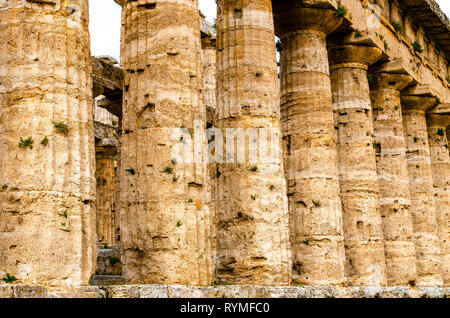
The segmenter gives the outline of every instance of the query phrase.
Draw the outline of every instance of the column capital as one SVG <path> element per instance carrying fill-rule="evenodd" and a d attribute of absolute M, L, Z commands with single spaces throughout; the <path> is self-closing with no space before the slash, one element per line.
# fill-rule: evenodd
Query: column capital
<path fill-rule="evenodd" d="M 321 33 L 324 37 L 337 29 L 343 23 L 343 18 L 336 17 L 333 10 L 317 8 L 305 8 L 298 4 L 290 3 L 295 1 L 290 1 L 286 4 L 285 2 L 277 4 L 276 1 L 273 5 L 273 11 L 275 27 L 275 32 L 281 39 L 287 33 L 295 31 L 304 30 L 313 31 Z"/>
<path fill-rule="evenodd" d="M 411 76 L 404 74 L 397 74 L 381 72 L 379 73 L 373 74 L 373 78 L 371 82 L 371 88 L 380 90 L 384 90 L 388 89 L 396 91 L 401 91 L 413 82 L 413 78 Z"/>
<path fill-rule="evenodd" d="M 381 50 L 375 47 L 369 46 L 364 46 L 349 44 L 347 45 L 331 45 L 329 48 L 329 56 L 331 69 L 334 69 L 344 67 L 362 68 L 366 69 L 372 64 L 379 60 L 382 54 Z"/>
<path fill-rule="evenodd" d="M 430 86 L 426 85 L 415 85 L 402 92 L 401 97 L 402 105 L 404 110 L 422 111 L 426 111 L 432 108 L 437 103 L 437 99 L 431 90 Z"/>
<path fill-rule="evenodd" d="M 427 114 L 427 122 L 428 126 L 431 126 L 440 127 L 444 129 L 448 129 L 446 128 L 450 126 L 450 114 Z"/>

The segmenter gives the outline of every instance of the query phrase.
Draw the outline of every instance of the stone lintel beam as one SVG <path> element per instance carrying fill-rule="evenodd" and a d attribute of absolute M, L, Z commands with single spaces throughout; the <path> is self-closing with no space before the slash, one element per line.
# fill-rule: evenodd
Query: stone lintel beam
<path fill-rule="evenodd" d="M 427 112 L 429 114 L 450 114 L 450 103 L 440 103 L 438 104 Z"/>
<path fill-rule="evenodd" d="M 390 61 L 382 63 L 378 63 L 370 67 L 369 71 L 374 74 L 375 73 L 380 73 L 399 74 L 403 74 L 408 75 L 408 71 L 405 69 L 403 61 L 399 60 L 394 60 L 396 61 Z M 414 83 L 413 79 L 408 85 Z"/>

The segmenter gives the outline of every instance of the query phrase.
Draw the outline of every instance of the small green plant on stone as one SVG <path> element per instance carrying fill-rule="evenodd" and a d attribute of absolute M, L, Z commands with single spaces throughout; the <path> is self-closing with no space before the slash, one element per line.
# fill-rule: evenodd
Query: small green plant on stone
<path fill-rule="evenodd" d="M 41 142 L 41 145 L 46 146 L 48 145 L 49 141 L 48 137 L 46 136 L 41 140 L 40 144 Z"/>
<path fill-rule="evenodd" d="M 189 198 L 188 202 L 191 203 L 193 203 L 193 199 L 191 198 Z"/>
<path fill-rule="evenodd" d="M 357 37 L 358 38 L 363 36 L 361 31 L 359 30 L 355 30 L 354 33 L 355 37 Z"/>
<path fill-rule="evenodd" d="M 414 144 L 415 143 L 417 143 L 418 142 L 418 138 L 417 137 L 413 137 Z"/>
<path fill-rule="evenodd" d="M 61 225 L 61 226 L 65 227 L 67 225 L 66 222 L 62 222 Z"/>
<path fill-rule="evenodd" d="M 105 243 L 103 248 L 106 249 L 110 249 L 110 247 Z"/>
<path fill-rule="evenodd" d="M 166 167 L 165 167 L 163 172 L 169 174 L 173 174 L 173 168 L 168 166 Z"/>
<path fill-rule="evenodd" d="M 110 264 L 114 266 L 116 264 L 120 262 L 120 261 L 121 260 L 116 257 L 110 257 L 109 260 Z"/>
<path fill-rule="evenodd" d="M 389 50 L 389 46 L 386 40 L 384 40 L 384 46 L 385 50 Z"/>
<path fill-rule="evenodd" d="M 24 149 L 26 148 L 33 149 L 33 140 L 31 136 L 26 139 L 25 140 L 21 138 L 20 137 L 19 148 Z"/>
<path fill-rule="evenodd" d="M 317 201 L 312 200 L 312 204 L 313 203 L 315 207 L 320 207 L 321 205 L 321 203 Z"/>
<path fill-rule="evenodd" d="M 272 191 L 274 190 L 275 186 L 274 185 L 270 185 L 269 189 Z"/>
<path fill-rule="evenodd" d="M 307 240 L 306 240 L 302 242 L 304 243 L 302 244 L 309 245 L 309 241 Z"/>
<path fill-rule="evenodd" d="M 67 219 L 68 217 L 67 211 L 62 212 L 64 213 L 58 213 L 58 215 Z"/>
<path fill-rule="evenodd" d="M 256 194 L 252 194 L 251 197 L 252 200 L 256 200 L 257 195 Z"/>
<path fill-rule="evenodd" d="M 66 135 L 68 134 L 70 129 L 67 123 L 60 121 L 62 122 L 53 122 L 54 126 L 57 131 L 58 132 L 64 135 Z"/>
<path fill-rule="evenodd" d="M 444 128 L 440 128 L 437 130 L 437 134 L 440 136 L 444 136 L 445 134 L 444 130 L 442 129 Z"/>
<path fill-rule="evenodd" d="M 397 32 L 403 35 L 404 35 L 404 29 L 402 25 L 400 23 L 396 22 L 392 21 L 394 22 L 391 22 L 391 24 Z"/>
<path fill-rule="evenodd" d="M 182 225 L 182 221 L 181 220 L 177 220 L 176 227 L 181 227 Z"/>
<path fill-rule="evenodd" d="M 128 172 L 132 175 L 135 175 L 136 173 L 134 169 L 132 168 L 128 168 L 130 169 L 126 169 L 124 170 Z"/>
<path fill-rule="evenodd" d="M 423 49 L 421 45 L 416 41 L 412 43 L 412 46 L 415 52 L 422 53 L 423 53 Z"/>
<path fill-rule="evenodd" d="M 258 168 L 257 166 L 254 166 L 250 168 L 250 171 L 255 172 L 259 169 Z"/>
<path fill-rule="evenodd" d="M 180 177 L 179 175 L 178 178 L 175 174 L 172 179 L 173 182 L 177 182 Z"/>
<path fill-rule="evenodd" d="M 371 74 L 367 74 L 366 76 L 368 81 L 371 82 L 373 79 L 373 75 Z"/>
<path fill-rule="evenodd" d="M 346 16 L 348 11 L 346 7 L 339 4 L 337 9 L 335 10 L 334 15 L 339 18 L 342 18 Z"/>
<path fill-rule="evenodd" d="M 14 283 L 12 282 L 17 281 L 17 278 L 15 276 L 11 275 L 8 273 L 6 273 L 6 275 L 2 280 L 6 282 L 7 283 Z"/>

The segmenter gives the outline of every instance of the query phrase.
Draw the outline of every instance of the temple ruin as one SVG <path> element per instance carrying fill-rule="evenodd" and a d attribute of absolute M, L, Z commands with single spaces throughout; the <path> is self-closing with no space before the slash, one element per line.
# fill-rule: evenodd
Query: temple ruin
<path fill-rule="evenodd" d="M 218 0 L 214 26 L 199 12 L 197 0 L 114 0 L 122 6 L 121 59 L 90 55 L 88 0 L 0 0 L 0 279 L 0 297 L 438 297 L 450 297 L 450 21 L 433 0 Z"/>

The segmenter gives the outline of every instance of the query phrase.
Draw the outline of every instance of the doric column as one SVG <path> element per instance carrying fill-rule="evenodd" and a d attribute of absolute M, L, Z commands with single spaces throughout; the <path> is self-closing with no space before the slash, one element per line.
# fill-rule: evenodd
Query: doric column
<path fill-rule="evenodd" d="M 409 190 L 409 181 L 406 154 L 406 148 L 403 127 L 400 91 L 413 81 L 409 75 L 397 74 L 391 74 L 382 72 L 374 75 L 371 85 L 371 95 L 374 123 L 373 137 L 376 153 L 379 193 L 379 203 L 383 224 L 387 282 L 389 286 L 406 285 L 416 281 L 417 275 L 415 260 L 415 252 L 413 236 L 413 223 L 411 213 L 411 202 Z"/>
<path fill-rule="evenodd" d="M 226 139 L 224 147 L 227 151 L 224 162 L 217 165 L 217 237 L 218 241 L 217 274 L 217 283 L 272 285 L 286 285 L 290 283 L 290 274 L 291 268 L 288 223 L 288 204 L 280 150 L 281 138 L 276 57 L 271 0 L 246 1 L 218 0 L 217 36 L 218 56 L 218 85 L 216 117 L 216 126 L 221 129 Z M 238 134 L 250 136 L 249 141 L 236 146 L 238 154 L 237 159 L 231 152 L 235 147 L 231 146 L 235 139 L 230 131 L 234 130 Z M 249 157 L 256 149 L 259 155 L 254 161 Z M 264 142 L 271 144 L 270 149 L 265 149 Z M 240 160 L 239 153 L 244 154 L 246 158 Z M 270 158 L 264 155 L 264 149 Z"/>
<path fill-rule="evenodd" d="M 440 250 L 439 241 L 437 234 L 437 227 L 435 202 L 432 171 L 431 164 L 426 120 L 425 111 L 431 107 L 436 103 L 436 99 L 425 95 L 415 95 L 412 88 L 411 93 L 409 89 L 402 97 L 402 104 L 404 132 L 406 139 L 407 157 L 409 177 L 411 201 L 411 210 L 413 218 L 414 236 L 416 255 L 416 264 L 418 277 L 416 285 L 421 286 L 438 286 L 442 285 Z"/>
<path fill-rule="evenodd" d="M 116 226 L 115 222 L 116 216 L 115 210 L 116 184 L 115 159 L 117 155 L 117 147 L 98 147 L 96 150 L 96 170 L 97 192 L 97 236 L 99 244 L 116 244 L 116 239 L 115 230 Z"/>
<path fill-rule="evenodd" d="M 446 128 L 450 125 L 450 115 L 446 114 L 428 114 L 427 119 L 428 135 L 430 147 L 430 151 L 436 206 L 436 212 L 438 235 L 440 242 L 440 247 L 442 267 L 442 275 L 444 286 L 450 286 L 450 160 Z"/>
<path fill-rule="evenodd" d="M 207 162 L 197 156 L 192 160 L 181 155 L 193 155 L 192 146 L 193 140 L 202 139 L 206 125 L 206 115 L 203 99 L 203 84 L 198 2 L 190 0 L 126 1 L 122 13 L 122 37 L 121 54 L 124 71 L 124 91 L 120 173 L 121 177 L 121 234 L 123 274 L 127 282 L 140 283 L 207 285 L 212 283 L 212 272 L 209 201 L 207 171 Z M 201 155 L 202 149 L 196 149 Z"/>
<path fill-rule="evenodd" d="M 276 3 L 274 9 L 276 30 L 282 42 L 281 61 L 281 105 L 285 174 L 288 184 L 289 211 L 290 217 L 290 234 L 293 262 L 293 283 L 313 285 L 335 285 L 345 283 L 342 215 L 337 168 L 337 161 L 328 58 L 326 46 L 326 36 L 340 25 L 342 20 L 335 17 L 333 11 L 320 9 L 302 8 L 293 2 Z"/>
<path fill-rule="evenodd" d="M 217 52 L 216 47 L 216 43 L 215 39 L 206 38 L 202 39 L 203 57 L 203 73 L 205 85 L 205 95 L 206 107 L 215 110 L 216 106 L 216 58 Z"/>
<path fill-rule="evenodd" d="M 91 60 L 89 44 L 87 0 L 72 1 L 9 1 L 9 7 L 0 7 L 0 111 L 0 277 L 4 277 L 6 273 L 13 275 L 23 283 L 62 286 L 87 284 L 94 270 L 96 257 L 95 214 L 95 159 L 91 76 Z"/>
<path fill-rule="evenodd" d="M 331 46 L 330 58 L 333 101 L 337 133 L 338 165 L 340 182 L 341 198 L 343 209 L 344 239 L 346 255 L 346 271 L 349 285 L 368 285 L 377 286 L 386 284 L 385 259 L 383 236 L 383 229 L 379 207 L 378 190 L 378 181 L 376 165 L 375 150 L 373 144 L 373 130 L 372 113 L 367 73 L 368 66 L 380 58 L 382 52 L 377 48 L 373 47 L 352 45 Z"/>

